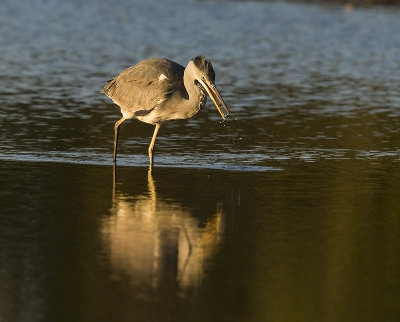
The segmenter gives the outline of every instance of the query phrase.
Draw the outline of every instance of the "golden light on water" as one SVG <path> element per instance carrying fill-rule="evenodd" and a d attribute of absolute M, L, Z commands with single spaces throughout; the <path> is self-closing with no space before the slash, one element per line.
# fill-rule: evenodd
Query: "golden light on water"
<path fill-rule="evenodd" d="M 103 222 L 102 235 L 112 268 L 116 276 L 123 274 L 131 278 L 132 283 L 150 286 L 156 288 L 167 279 L 169 283 L 177 282 L 180 288 L 184 290 L 189 287 L 198 285 L 203 277 L 205 266 L 218 249 L 223 234 L 223 213 L 221 209 L 216 209 L 215 214 L 207 220 L 204 225 L 200 225 L 199 220 L 192 215 L 189 209 L 183 207 L 174 200 L 162 200 L 157 197 L 156 186 L 150 171 L 148 177 L 148 193 L 140 195 L 131 195 L 123 193 L 116 188 L 113 194 L 113 206 L 111 210 L 112 215 Z"/>

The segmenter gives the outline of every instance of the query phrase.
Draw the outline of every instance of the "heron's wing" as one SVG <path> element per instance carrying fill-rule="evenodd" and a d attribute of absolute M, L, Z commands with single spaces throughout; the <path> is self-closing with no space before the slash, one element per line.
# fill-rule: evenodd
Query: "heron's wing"
<path fill-rule="evenodd" d="M 174 91 L 183 87 L 183 81 L 184 67 L 172 61 L 165 59 L 154 58 L 142 61 L 136 65 L 125 70 L 116 77 L 110 80 L 107 85 L 103 88 L 102 92 L 108 96 L 119 106 L 136 114 L 142 114 L 153 109 L 157 105 L 169 97 Z"/>

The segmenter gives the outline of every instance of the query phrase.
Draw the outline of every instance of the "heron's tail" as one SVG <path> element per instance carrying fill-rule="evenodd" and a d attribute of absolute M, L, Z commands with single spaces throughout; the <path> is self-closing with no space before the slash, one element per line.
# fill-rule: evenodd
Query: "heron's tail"
<path fill-rule="evenodd" d="M 103 93 L 109 96 L 109 93 L 111 89 L 115 86 L 116 82 L 115 78 L 108 80 L 107 83 L 100 92 L 101 93 Z"/>

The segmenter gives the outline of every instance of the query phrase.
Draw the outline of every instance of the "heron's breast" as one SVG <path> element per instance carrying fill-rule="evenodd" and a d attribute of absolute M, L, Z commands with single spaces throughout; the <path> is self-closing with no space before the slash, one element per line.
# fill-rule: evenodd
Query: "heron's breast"
<path fill-rule="evenodd" d="M 138 115 L 136 114 L 137 119 L 143 122 L 150 124 L 155 124 L 179 118 L 177 115 L 176 111 L 172 109 L 165 108 L 163 102 L 161 102 L 158 104 L 151 110 L 146 114 Z"/>

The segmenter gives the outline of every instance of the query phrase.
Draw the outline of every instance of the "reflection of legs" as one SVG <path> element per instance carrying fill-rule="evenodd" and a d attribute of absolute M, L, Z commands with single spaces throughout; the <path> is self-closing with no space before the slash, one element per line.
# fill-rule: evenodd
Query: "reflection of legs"
<path fill-rule="evenodd" d="M 155 182 L 152 175 L 152 167 L 150 166 L 148 170 L 148 187 L 149 193 L 151 198 L 154 203 L 153 204 L 154 211 L 155 211 L 155 207 L 156 203 L 155 204 L 156 198 L 156 193 Z"/>
<path fill-rule="evenodd" d="M 160 128 L 160 124 L 157 123 L 155 129 L 151 142 L 149 148 L 148 152 L 150 160 L 150 167 L 154 166 L 153 165 L 154 148 L 155 142 L 159 128 Z"/>
<path fill-rule="evenodd" d="M 116 164 L 115 162 L 113 165 L 113 177 L 112 194 L 112 202 L 114 203 L 116 199 L 115 200 L 116 194 L 117 177 L 117 173 Z"/>
<path fill-rule="evenodd" d="M 114 132 L 115 130 L 114 144 L 114 148 L 113 161 L 116 162 L 117 148 L 119 132 L 119 127 L 123 121 L 124 122 L 127 119 L 123 117 L 120 120 L 115 123 Z"/>

